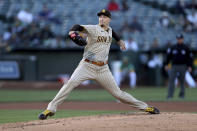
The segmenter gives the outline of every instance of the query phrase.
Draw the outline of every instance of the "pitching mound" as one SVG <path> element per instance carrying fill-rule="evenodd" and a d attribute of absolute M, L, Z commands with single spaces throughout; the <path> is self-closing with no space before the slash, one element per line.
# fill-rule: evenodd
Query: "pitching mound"
<path fill-rule="evenodd" d="M 185 113 L 162 113 L 158 115 L 151 115 L 143 113 L 139 112 L 141 113 L 124 114 L 118 115 L 105 115 L 95 116 L 81 117 L 77 117 L 62 119 L 52 119 L 41 121 L 40 120 L 22 123 L 18 123 L 6 124 L 0 125 L 0 130 L 5 131 L 132 131 L 165 131 L 169 130 L 170 131 L 197 131 L 197 114 Z"/>

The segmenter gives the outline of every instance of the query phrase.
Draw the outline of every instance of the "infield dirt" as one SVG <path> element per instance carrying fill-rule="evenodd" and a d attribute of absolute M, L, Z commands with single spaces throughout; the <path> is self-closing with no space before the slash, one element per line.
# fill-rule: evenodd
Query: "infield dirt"
<path fill-rule="evenodd" d="M 103 115 L 97 116 L 77 117 L 61 119 L 38 120 L 29 122 L 25 122 L 6 124 L 0 125 L 0 130 L 5 131 L 196 131 L 197 129 L 197 114 L 170 112 L 172 113 L 168 113 L 164 112 L 158 115 L 151 115 L 141 112 L 139 113 L 124 114 L 114 115 Z"/>
<path fill-rule="evenodd" d="M 27 122 L 23 122 L 4 124 L 0 125 L 0 131 L 197 131 L 197 114 L 189 113 L 182 113 L 185 112 L 197 112 L 197 102 L 148 102 L 149 105 L 153 105 L 157 107 L 161 110 L 161 114 L 157 115 L 151 115 L 144 112 L 134 112 L 129 114 L 107 115 L 102 115 L 82 117 L 76 117 L 60 119 L 39 120 Z M 64 102 L 60 107 L 60 109 L 79 110 L 113 110 L 136 111 L 136 109 L 132 108 L 127 105 L 121 103 L 111 102 Z M 12 110 L 19 109 L 45 109 L 47 105 L 47 102 L 41 103 L 1 103 L 0 106 L 1 109 L 14 109 Z"/>

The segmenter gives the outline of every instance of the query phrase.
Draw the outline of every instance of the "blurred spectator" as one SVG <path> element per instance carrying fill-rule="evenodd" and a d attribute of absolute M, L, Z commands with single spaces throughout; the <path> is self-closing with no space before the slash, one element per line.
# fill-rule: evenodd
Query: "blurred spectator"
<path fill-rule="evenodd" d="M 53 38 L 54 36 L 54 35 L 51 30 L 49 25 L 46 25 L 41 31 L 41 38 L 42 40 L 45 39 Z"/>
<path fill-rule="evenodd" d="M 54 45 L 56 45 L 56 47 L 54 46 L 56 48 L 65 48 L 66 47 L 66 43 L 65 43 L 60 35 L 59 35 L 54 38 L 56 39 L 53 39 L 52 43 L 53 41 Z"/>
<path fill-rule="evenodd" d="M 129 29 L 129 25 L 127 20 L 125 20 L 119 31 L 121 36 L 122 35 L 123 35 L 124 32 L 129 32 L 130 30 Z"/>
<path fill-rule="evenodd" d="M 54 37 L 54 35 L 52 31 L 51 30 L 49 25 L 47 25 L 42 28 L 39 27 L 41 26 L 37 23 L 33 22 L 32 23 L 27 25 L 23 25 L 16 19 L 12 27 L 11 25 L 4 34 L 3 36 L 2 36 L 5 42 L 10 48 L 11 49 L 15 47 L 34 47 L 38 48 L 39 47 L 43 47 L 44 43 L 43 45 L 44 42 L 52 40 L 52 41 L 54 45 L 48 47 L 54 48 L 57 47 L 65 47 L 65 44 L 61 38 L 61 36 L 60 36 L 55 39 L 53 39 Z M 58 46 L 53 46 L 56 45 Z"/>
<path fill-rule="evenodd" d="M 53 39 L 49 39 L 46 41 L 45 41 L 44 45 L 45 47 L 56 48 L 65 48 L 66 46 L 65 42 L 63 41 L 61 36 L 59 35 L 57 36 Z"/>
<path fill-rule="evenodd" d="M 7 45 L 4 41 L 2 37 L 2 35 L 0 35 L 0 54 L 4 54 L 5 53 L 5 49 Z"/>
<path fill-rule="evenodd" d="M 18 19 L 17 18 L 16 16 L 13 22 L 13 25 L 11 26 L 13 34 L 14 33 L 20 32 L 23 28 L 23 25 L 21 21 Z"/>
<path fill-rule="evenodd" d="M 138 17 L 136 16 L 134 16 L 132 21 L 129 26 L 131 31 L 133 32 L 140 31 L 138 32 L 143 32 L 143 28 L 142 24 L 138 21 Z"/>
<path fill-rule="evenodd" d="M 158 49 L 160 45 L 158 41 L 158 38 L 155 37 L 151 45 L 151 49 Z"/>
<path fill-rule="evenodd" d="M 180 14 L 177 18 L 176 20 L 175 18 L 175 29 L 181 30 L 185 30 L 186 22 L 187 21 L 185 17 L 181 15 Z"/>
<path fill-rule="evenodd" d="M 196 25 L 197 25 L 197 11 L 196 13 L 193 9 L 192 13 L 187 15 L 187 19 L 191 24 Z"/>
<path fill-rule="evenodd" d="M 197 29 L 197 11 L 196 13 L 193 9 L 192 13 L 187 15 L 187 20 L 191 26 L 192 27 L 191 31 L 196 31 Z"/>
<path fill-rule="evenodd" d="M 30 40 L 29 33 L 29 26 L 25 26 L 21 31 L 16 34 L 16 39 L 20 39 L 19 40 L 21 43 L 18 45 L 16 46 L 21 46 L 21 45 L 25 46 L 29 46 L 30 42 L 29 44 Z"/>
<path fill-rule="evenodd" d="M 169 40 L 167 40 L 167 41 L 164 45 L 163 49 L 166 50 L 170 47 L 172 46 L 172 42 Z"/>
<path fill-rule="evenodd" d="M 41 20 L 52 22 L 57 24 L 61 24 L 61 22 L 55 15 L 52 10 L 48 9 L 49 8 L 45 5 L 44 4 L 42 9 L 38 14 L 38 18 L 39 22 Z"/>
<path fill-rule="evenodd" d="M 193 74 L 196 80 L 197 76 L 197 58 L 195 56 L 194 60 L 193 64 L 195 65 L 193 65 L 194 69 Z"/>
<path fill-rule="evenodd" d="M 9 47 L 22 46 L 19 44 L 22 44 L 22 42 L 19 37 L 15 34 L 13 34 L 10 39 L 6 41 L 6 42 Z"/>
<path fill-rule="evenodd" d="M 136 83 L 137 77 L 134 66 L 131 62 L 130 64 L 128 57 L 124 56 L 126 57 L 123 57 L 122 61 L 119 68 L 120 68 L 119 71 L 120 72 L 117 72 L 115 76 L 115 80 L 117 81 L 118 86 L 120 86 L 123 81 L 128 77 L 129 77 L 129 82 L 130 80 L 129 84 L 130 88 L 134 88 L 136 87 Z"/>
<path fill-rule="evenodd" d="M 48 8 L 45 4 L 42 9 L 38 14 L 38 17 L 41 19 L 47 20 L 51 18 L 52 16 L 52 11 L 48 9 Z"/>
<path fill-rule="evenodd" d="M 170 17 L 167 12 L 163 12 L 163 13 L 160 19 L 159 20 L 159 24 L 163 27 L 170 27 L 174 26 L 174 22 L 173 21 Z"/>
<path fill-rule="evenodd" d="M 4 32 L 3 37 L 4 42 L 5 41 L 10 39 L 12 34 L 12 30 L 11 27 L 7 27 L 9 28 Z"/>
<path fill-rule="evenodd" d="M 41 40 L 41 34 L 39 25 L 37 23 L 33 23 L 28 27 L 29 29 L 29 35 L 31 43 L 31 46 L 37 46 L 41 44 L 42 43 Z"/>
<path fill-rule="evenodd" d="M 110 0 L 110 1 L 107 6 L 107 9 L 110 11 L 119 11 L 119 5 L 114 1 L 116 0 Z"/>
<path fill-rule="evenodd" d="M 163 55 L 161 54 L 153 54 L 151 58 L 148 63 L 148 67 L 151 68 L 162 67 L 163 61 Z"/>
<path fill-rule="evenodd" d="M 136 41 L 135 42 L 131 36 L 129 39 L 125 41 L 126 50 L 131 50 L 135 52 L 136 52 L 140 49 L 138 49 L 138 45 Z"/>
<path fill-rule="evenodd" d="M 33 15 L 30 11 L 29 13 L 29 10 L 23 10 L 19 11 L 19 13 L 17 14 L 17 18 L 21 21 L 28 24 L 31 23 L 32 23 L 33 19 Z"/>
<path fill-rule="evenodd" d="M 176 24 L 176 30 L 177 28 L 184 31 L 185 32 L 192 32 L 193 28 L 192 25 L 187 19 L 188 15 L 187 17 L 185 17 L 181 15 L 181 17 L 180 15 L 178 19 L 177 17 Z"/>
<path fill-rule="evenodd" d="M 185 2 L 184 0 L 177 0 L 175 4 L 173 9 L 175 9 L 175 12 L 179 14 L 182 14 L 184 17 L 186 15 L 185 10 L 185 5 L 186 7 Z"/>
<path fill-rule="evenodd" d="M 121 0 L 122 10 L 123 11 L 128 11 L 129 9 L 129 7 L 127 3 L 127 0 Z"/>
<path fill-rule="evenodd" d="M 197 86 L 197 85 L 193 77 L 189 71 L 186 71 L 185 77 L 185 81 L 186 81 L 190 89 L 191 88 L 196 88 Z"/>
<path fill-rule="evenodd" d="M 191 0 L 193 1 L 189 1 L 186 5 L 187 8 L 193 9 L 197 9 L 197 4 L 196 0 Z"/>
<path fill-rule="evenodd" d="M 151 58 L 148 63 L 148 67 L 150 68 L 161 67 L 162 65 L 162 55 L 154 52 L 154 50 L 158 50 L 156 49 L 160 48 L 160 45 L 157 37 L 156 36 L 151 44 L 151 48 L 150 46 L 151 52 Z"/>

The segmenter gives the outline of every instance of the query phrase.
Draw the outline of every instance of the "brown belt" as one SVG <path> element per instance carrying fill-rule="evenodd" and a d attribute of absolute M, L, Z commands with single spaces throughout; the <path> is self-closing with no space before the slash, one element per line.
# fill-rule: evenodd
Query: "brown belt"
<path fill-rule="evenodd" d="M 109 63 L 108 62 L 107 60 L 106 63 L 102 62 L 97 62 L 91 61 L 87 59 L 84 60 L 87 62 L 98 66 L 102 66 Z"/>

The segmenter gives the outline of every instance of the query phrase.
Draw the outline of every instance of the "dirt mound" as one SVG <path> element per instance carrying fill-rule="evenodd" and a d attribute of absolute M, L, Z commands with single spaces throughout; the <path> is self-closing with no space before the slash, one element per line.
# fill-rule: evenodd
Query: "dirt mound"
<path fill-rule="evenodd" d="M 3 131 L 132 131 L 159 131 L 168 131 L 166 130 L 175 131 L 196 131 L 197 129 L 196 120 L 197 122 L 197 114 L 185 113 L 162 113 L 158 115 L 151 115 L 141 112 L 139 113 L 124 114 L 114 115 L 103 115 L 97 116 L 79 117 L 75 117 L 63 119 L 52 119 L 41 121 L 34 121 L 22 123 L 16 123 L 6 124 L 0 125 L 0 130 Z"/>

